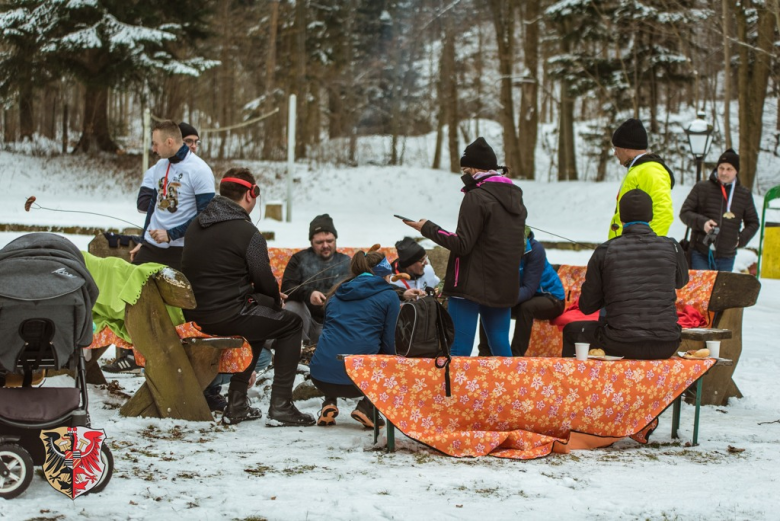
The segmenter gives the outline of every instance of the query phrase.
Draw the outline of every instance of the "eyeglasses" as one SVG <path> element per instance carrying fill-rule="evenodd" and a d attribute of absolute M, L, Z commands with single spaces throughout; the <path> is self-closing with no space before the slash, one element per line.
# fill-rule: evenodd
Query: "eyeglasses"
<path fill-rule="evenodd" d="M 196 139 L 195 140 L 191 139 L 184 139 L 184 143 L 189 146 L 193 146 L 198 147 L 201 143 L 201 141 Z"/>

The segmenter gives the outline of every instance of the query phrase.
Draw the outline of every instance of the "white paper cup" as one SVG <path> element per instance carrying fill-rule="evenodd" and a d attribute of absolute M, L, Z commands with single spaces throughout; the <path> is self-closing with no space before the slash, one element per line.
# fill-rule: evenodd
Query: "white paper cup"
<path fill-rule="evenodd" d="M 588 360 L 588 355 L 590 344 L 588 343 L 575 343 L 575 354 L 577 360 Z"/>
<path fill-rule="evenodd" d="M 720 348 L 721 340 L 707 340 L 706 345 L 707 349 L 709 349 L 711 357 L 718 358 L 720 357 Z"/>

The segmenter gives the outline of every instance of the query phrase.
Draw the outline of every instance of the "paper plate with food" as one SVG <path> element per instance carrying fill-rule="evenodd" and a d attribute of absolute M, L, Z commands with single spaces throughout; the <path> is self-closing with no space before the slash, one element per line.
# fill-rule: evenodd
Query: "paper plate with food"
<path fill-rule="evenodd" d="M 598 360 L 605 361 L 614 361 L 623 359 L 625 357 L 619 356 L 611 356 L 607 355 L 603 349 L 595 348 L 597 349 L 590 349 L 588 353 L 588 359 Z"/>
<path fill-rule="evenodd" d="M 706 347 L 702 349 L 695 350 L 691 350 L 684 352 L 678 352 L 678 356 L 679 356 L 685 359 L 698 360 L 704 359 L 710 357 L 710 351 Z"/>

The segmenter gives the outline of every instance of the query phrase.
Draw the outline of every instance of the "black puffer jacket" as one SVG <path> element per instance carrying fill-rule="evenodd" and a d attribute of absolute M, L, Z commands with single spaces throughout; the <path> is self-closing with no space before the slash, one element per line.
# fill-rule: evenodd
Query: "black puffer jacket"
<path fill-rule="evenodd" d="M 727 202 L 724 198 L 720 183 L 717 177 L 717 171 L 713 171 L 708 180 L 698 182 L 690 192 L 680 211 L 680 218 L 691 230 L 691 243 L 695 249 L 704 255 L 708 255 L 708 247 L 702 242 L 706 235 L 703 229 L 705 223 L 711 219 L 717 222 L 720 230 L 715 243 L 715 258 L 733 258 L 738 247 L 743 247 L 750 241 L 757 231 L 760 223 L 751 192 L 740 185 L 738 176 L 732 186 L 736 188 L 732 201 L 731 211 L 735 217 L 731 219 L 725 218 Z M 727 198 L 730 194 L 730 188 L 725 186 Z"/>
<path fill-rule="evenodd" d="M 579 301 L 580 310 L 588 315 L 606 307 L 606 326 L 603 334 L 609 339 L 617 342 L 672 341 L 679 339 L 681 329 L 677 322 L 675 289 L 683 288 L 688 283 L 688 267 L 682 249 L 674 239 L 657 236 L 648 225 L 636 223 L 624 229 L 622 235 L 600 245 L 594 253 L 589 262 Z"/>
<path fill-rule="evenodd" d="M 519 268 L 524 249 L 525 224 L 527 212 L 522 199 L 522 190 L 507 179 L 497 175 L 480 181 L 478 185 L 467 189 L 460 208 L 458 222 L 455 233 L 448 232 L 431 221 L 426 222 L 421 232 L 425 237 L 450 250 L 443 294 L 449 296 L 462 297 L 489 307 L 512 307 L 516 303 L 519 284 Z"/>
<path fill-rule="evenodd" d="M 281 306 L 279 288 L 270 266 L 266 240 L 253 224 L 245 210 L 235 202 L 223 196 L 216 196 L 187 229 L 182 257 L 182 271 L 191 283 L 197 304 L 197 309 L 185 311 L 185 318 L 212 324 L 237 316 L 246 305 L 249 298 L 261 305 L 279 310 Z"/>

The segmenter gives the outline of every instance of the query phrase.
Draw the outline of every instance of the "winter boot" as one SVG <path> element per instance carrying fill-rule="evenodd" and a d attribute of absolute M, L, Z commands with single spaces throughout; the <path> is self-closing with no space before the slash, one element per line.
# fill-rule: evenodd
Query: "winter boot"
<path fill-rule="evenodd" d="M 335 419 L 339 413 L 336 398 L 327 398 L 323 403 L 322 409 L 320 410 L 319 417 L 317 421 L 317 426 L 328 426 L 335 425 Z"/>
<path fill-rule="evenodd" d="M 204 391 L 204 396 L 211 412 L 224 412 L 228 404 L 227 400 L 220 394 L 221 386 L 217 385 L 207 387 Z"/>
<path fill-rule="evenodd" d="M 268 413 L 267 426 L 310 426 L 315 424 L 315 418 L 309 414 L 303 413 L 298 410 L 290 397 L 279 397 L 272 394 L 271 401 Z"/>
<path fill-rule="evenodd" d="M 373 429 L 375 425 L 373 420 L 373 416 L 375 409 L 374 407 L 368 399 L 365 397 L 359 401 L 356 407 L 351 413 L 351 417 L 360 423 L 366 428 Z M 385 422 L 381 415 L 377 415 L 377 426 L 381 428 L 385 426 Z"/>
<path fill-rule="evenodd" d="M 246 382 L 237 382 L 231 381 L 228 393 L 228 404 L 223 416 L 222 423 L 231 425 L 239 423 L 243 421 L 247 421 L 260 419 L 262 415 L 261 411 L 257 408 L 251 407 L 247 394 L 248 386 Z"/>

